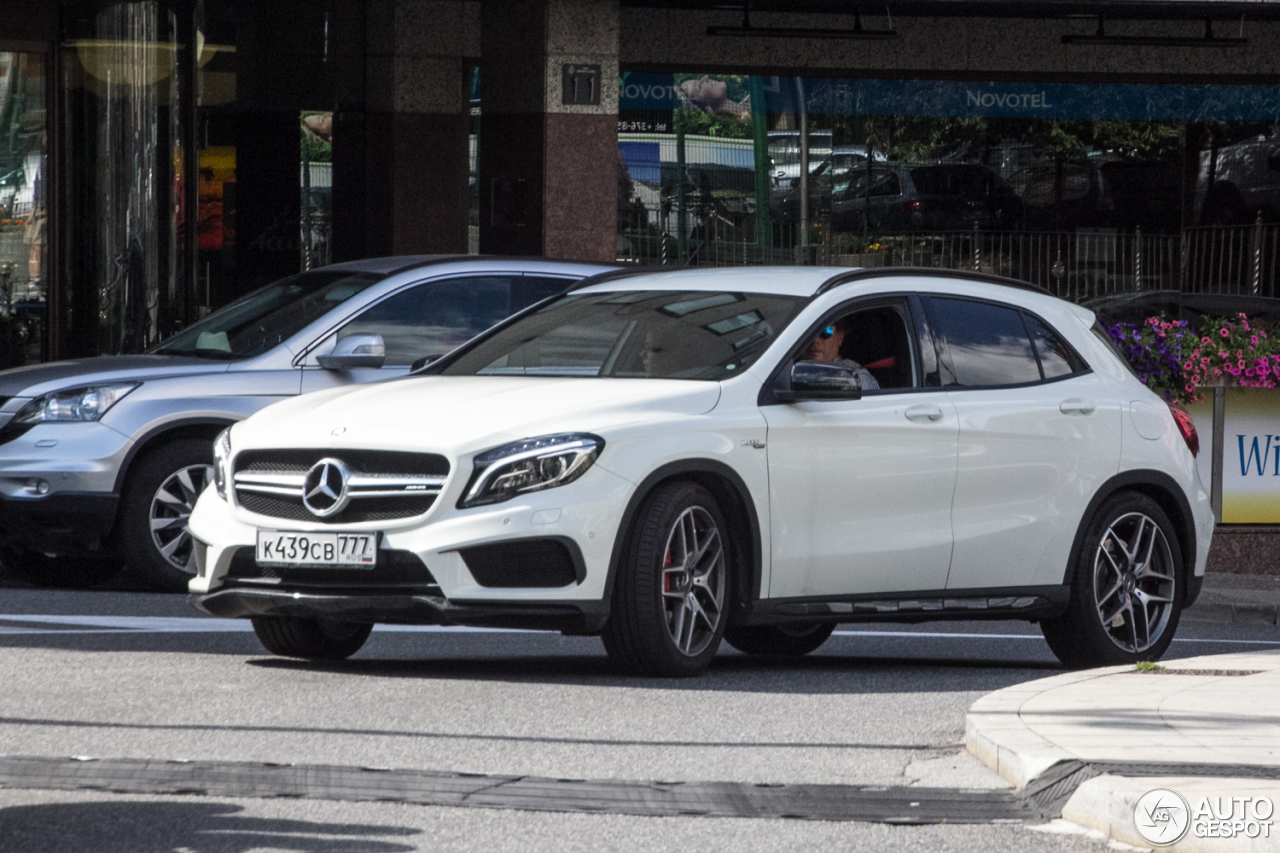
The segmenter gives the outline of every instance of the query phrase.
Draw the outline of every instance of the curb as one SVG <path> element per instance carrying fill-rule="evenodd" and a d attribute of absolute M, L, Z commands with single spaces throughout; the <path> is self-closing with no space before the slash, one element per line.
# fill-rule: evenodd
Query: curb
<path fill-rule="evenodd" d="M 1121 665 L 1102 669 L 1066 673 L 995 691 L 977 700 L 966 715 L 965 745 L 967 750 L 1020 790 L 1059 761 L 1077 759 L 1075 755 L 1051 743 L 1027 727 L 1020 717 L 1020 709 L 1026 701 L 1048 690 L 1132 669 L 1130 666 Z"/>

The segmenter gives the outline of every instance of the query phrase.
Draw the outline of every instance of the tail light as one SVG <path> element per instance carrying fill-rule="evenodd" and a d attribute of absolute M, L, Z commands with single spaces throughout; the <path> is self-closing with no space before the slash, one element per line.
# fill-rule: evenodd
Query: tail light
<path fill-rule="evenodd" d="M 1197 456 L 1200 448 L 1198 435 L 1191 415 L 1181 408 L 1173 404 L 1169 404 L 1170 411 L 1182 436 L 1193 456 Z"/>
<path fill-rule="evenodd" d="M 924 204 L 919 200 L 912 201 L 907 201 L 902 203 L 902 209 L 907 215 L 924 212 Z"/>

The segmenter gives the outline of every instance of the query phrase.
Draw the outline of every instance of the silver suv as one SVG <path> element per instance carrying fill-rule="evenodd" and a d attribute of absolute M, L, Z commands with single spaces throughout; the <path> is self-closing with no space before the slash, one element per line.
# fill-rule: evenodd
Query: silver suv
<path fill-rule="evenodd" d="M 125 561 L 161 589 L 183 590 L 195 570 L 187 521 L 196 499 L 212 476 L 212 440 L 222 429 L 272 403 L 302 393 L 404 375 L 415 361 L 443 354 L 519 310 L 613 267 L 529 259 L 426 256 L 385 258 L 338 264 L 289 277 L 242 297 L 141 355 L 105 356 L 0 371 L 0 554 L 9 573 L 41 585 L 85 584 L 105 580 Z"/>

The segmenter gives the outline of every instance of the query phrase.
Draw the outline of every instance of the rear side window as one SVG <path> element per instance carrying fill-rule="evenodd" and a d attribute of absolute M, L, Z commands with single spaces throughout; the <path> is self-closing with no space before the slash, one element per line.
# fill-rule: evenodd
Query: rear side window
<path fill-rule="evenodd" d="M 1039 382 L 1041 375 L 1035 352 L 1018 310 L 1008 307 L 966 300 L 934 297 L 930 301 L 931 312 L 949 351 L 955 376 L 952 385 L 970 387 L 997 386 Z"/>
<path fill-rule="evenodd" d="M 1083 361 L 1063 340 L 1059 335 L 1036 317 L 1024 314 L 1025 320 L 1041 364 L 1045 380 L 1072 374 L 1084 369 Z"/>

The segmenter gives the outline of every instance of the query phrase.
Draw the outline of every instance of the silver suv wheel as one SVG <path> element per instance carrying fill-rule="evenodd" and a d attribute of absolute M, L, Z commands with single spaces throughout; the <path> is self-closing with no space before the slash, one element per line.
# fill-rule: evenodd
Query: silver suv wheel
<path fill-rule="evenodd" d="M 200 494 L 212 479 L 214 468 L 210 465 L 193 465 L 178 470 L 165 480 L 152 498 L 149 515 L 152 542 L 163 558 L 176 568 L 193 575 L 195 570 L 192 542 L 188 527 L 188 520 Z"/>

